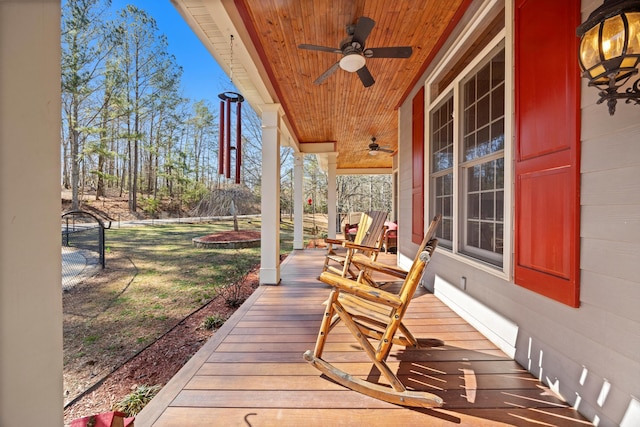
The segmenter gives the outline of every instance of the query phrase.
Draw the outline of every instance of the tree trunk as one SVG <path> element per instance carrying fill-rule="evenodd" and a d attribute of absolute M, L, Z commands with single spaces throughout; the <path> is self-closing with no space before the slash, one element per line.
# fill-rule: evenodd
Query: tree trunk
<path fill-rule="evenodd" d="M 100 136 L 98 155 L 97 176 L 96 192 L 95 199 L 98 200 L 103 197 L 105 192 L 104 187 L 105 159 L 107 148 L 107 137 L 108 115 L 108 101 L 110 97 L 110 93 L 107 89 L 104 95 L 104 99 L 101 119 Z"/>
<path fill-rule="evenodd" d="M 74 99 L 72 109 L 73 109 L 69 132 L 71 140 L 71 157 L 71 169 L 72 205 L 72 210 L 76 210 L 79 209 L 79 199 L 78 195 L 79 183 L 79 160 L 78 156 L 79 152 L 79 133 L 75 125 L 78 119 L 78 102 Z"/>

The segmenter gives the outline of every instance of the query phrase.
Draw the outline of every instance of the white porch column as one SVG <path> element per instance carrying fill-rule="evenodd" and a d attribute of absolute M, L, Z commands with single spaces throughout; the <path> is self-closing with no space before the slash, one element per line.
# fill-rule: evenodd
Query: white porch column
<path fill-rule="evenodd" d="M 294 236 L 293 249 L 304 249 L 304 239 L 303 216 L 303 169 L 304 153 L 295 153 L 294 156 Z"/>
<path fill-rule="evenodd" d="M 280 133 L 279 129 L 281 109 L 279 104 L 270 104 L 261 106 L 262 114 L 262 177 L 261 214 L 262 218 L 261 233 L 261 253 L 260 284 L 269 284 L 274 285 L 280 283 L 280 264 L 279 260 L 280 246 Z"/>
<path fill-rule="evenodd" d="M 63 362 L 60 215 L 60 128 L 61 124 L 60 63 L 60 17 L 61 5 L 59 0 L 0 1 L 0 390 L 0 426 L 63 426 Z"/>
<path fill-rule="evenodd" d="M 337 187 L 336 173 L 337 167 L 337 153 L 328 153 L 328 164 L 327 162 L 328 170 L 327 206 L 328 212 L 328 237 L 335 239 L 336 237 L 336 223 L 337 201 L 336 189 Z"/>

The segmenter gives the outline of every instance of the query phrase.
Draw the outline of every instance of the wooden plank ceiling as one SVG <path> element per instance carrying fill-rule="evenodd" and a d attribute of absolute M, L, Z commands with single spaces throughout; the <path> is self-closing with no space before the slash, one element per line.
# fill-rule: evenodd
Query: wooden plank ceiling
<path fill-rule="evenodd" d="M 251 37 L 296 137 L 302 143 L 335 142 L 338 153 L 338 169 L 392 167 L 391 155 L 380 152 L 378 156 L 368 156 L 367 149 L 371 137 L 375 136 L 379 144 L 393 150 L 397 149 L 398 120 L 397 108 L 426 67 L 434 48 L 461 6 L 469 3 L 463 0 L 398 1 L 380 0 L 233 0 L 245 27 Z M 360 16 L 366 16 L 377 22 L 366 41 L 366 47 L 412 46 L 414 52 L 409 59 L 368 58 L 366 64 L 376 82 L 366 89 L 356 74 L 339 69 L 320 85 L 314 85 L 314 80 L 341 58 L 340 54 L 298 49 L 299 44 L 310 44 L 339 48 L 340 42 L 347 36 L 346 25 L 355 24 Z"/>

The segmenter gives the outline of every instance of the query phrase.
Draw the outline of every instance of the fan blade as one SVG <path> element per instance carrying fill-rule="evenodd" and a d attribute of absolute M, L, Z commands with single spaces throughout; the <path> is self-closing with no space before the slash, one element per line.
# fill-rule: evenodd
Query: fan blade
<path fill-rule="evenodd" d="M 307 44 L 301 44 L 297 46 L 299 47 L 298 48 L 302 49 L 318 51 L 341 54 L 343 52 L 339 49 L 322 46 Z"/>
<path fill-rule="evenodd" d="M 397 47 L 368 48 L 363 52 L 366 58 L 409 58 L 412 54 L 412 47 L 408 46 L 399 46 Z"/>
<path fill-rule="evenodd" d="M 353 38 L 352 40 L 357 42 L 363 47 L 365 46 L 365 42 L 370 33 L 375 25 L 375 21 L 367 17 L 363 16 L 359 18 L 354 30 Z"/>
<path fill-rule="evenodd" d="M 362 82 L 364 86 L 365 87 L 369 87 L 375 83 L 375 81 L 373 77 L 368 69 L 366 65 L 364 65 L 364 66 L 356 71 Z"/>
<path fill-rule="evenodd" d="M 319 85 L 337 70 L 340 62 L 339 61 L 334 64 L 321 75 L 314 81 L 314 84 Z"/>
<path fill-rule="evenodd" d="M 380 151 L 388 153 L 392 153 L 395 151 L 390 149 L 384 148 L 378 148 L 378 151 Z"/>

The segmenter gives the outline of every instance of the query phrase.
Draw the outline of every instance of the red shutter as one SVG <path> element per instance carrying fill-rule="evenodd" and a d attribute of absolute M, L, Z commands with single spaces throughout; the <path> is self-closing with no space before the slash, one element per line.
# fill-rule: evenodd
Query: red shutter
<path fill-rule="evenodd" d="M 424 123 L 425 119 L 424 110 L 425 91 L 423 86 L 413 99 L 412 104 L 412 241 L 417 244 L 420 244 L 423 238 L 424 228 Z"/>
<path fill-rule="evenodd" d="M 579 159 L 580 79 L 577 56 L 578 40 L 574 30 L 580 23 L 580 0 L 517 0 L 515 14 L 515 100 L 516 124 L 515 207 L 515 283 L 575 308 L 579 306 L 579 178 Z"/>

